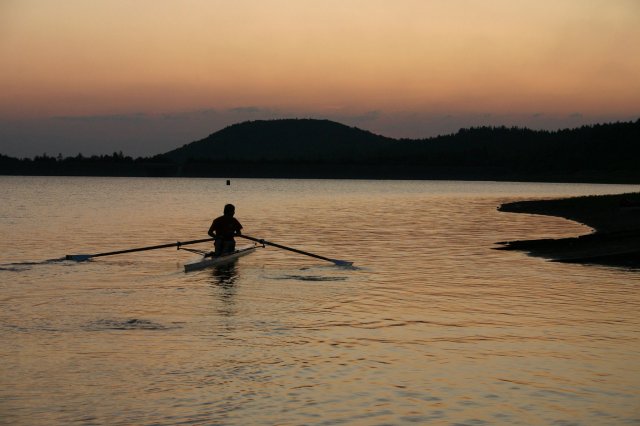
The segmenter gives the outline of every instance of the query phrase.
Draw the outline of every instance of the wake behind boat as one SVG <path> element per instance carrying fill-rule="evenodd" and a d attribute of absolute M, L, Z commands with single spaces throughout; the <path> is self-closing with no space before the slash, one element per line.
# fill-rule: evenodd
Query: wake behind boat
<path fill-rule="evenodd" d="M 254 245 L 238 249 L 230 253 L 218 256 L 214 256 L 210 253 L 204 253 L 202 258 L 200 260 L 185 264 L 184 267 L 185 272 L 189 272 L 203 269 L 208 267 L 217 266 L 229 263 L 243 256 L 253 253 L 258 248 L 264 246 Z"/>

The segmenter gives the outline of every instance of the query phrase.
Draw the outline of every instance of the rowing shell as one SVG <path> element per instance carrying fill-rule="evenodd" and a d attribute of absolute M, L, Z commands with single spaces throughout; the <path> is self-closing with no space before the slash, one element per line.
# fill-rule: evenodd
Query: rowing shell
<path fill-rule="evenodd" d="M 205 256 L 198 261 L 190 263 L 184 265 L 185 272 L 188 272 L 203 269 L 208 267 L 221 265 L 232 262 L 240 257 L 253 253 L 257 248 L 262 246 L 251 246 L 249 247 L 241 248 L 231 253 L 215 257 Z"/>

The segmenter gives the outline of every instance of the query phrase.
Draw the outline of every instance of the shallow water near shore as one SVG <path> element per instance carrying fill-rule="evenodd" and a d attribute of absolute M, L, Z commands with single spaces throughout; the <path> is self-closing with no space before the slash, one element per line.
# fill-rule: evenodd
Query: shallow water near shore
<path fill-rule="evenodd" d="M 497 212 L 499 204 L 517 200 L 639 191 L 639 186 L 476 182 L 295 180 L 239 179 L 173 179 L 0 177 L 0 404 L 0 424 L 27 425 L 107 424 L 111 425 L 244 424 L 284 425 L 511 424 L 640 424 L 640 273 L 620 268 L 553 263 L 519 253 L 493 250 L 497 241 L 574 236 L 590 231 L 587 227 L 561 218 Z M 58 260 L 68 254 L 84 254 L 204 238 L 211 220 L 231 201 L 247 234 L 325 256 L 355 262 L 352 269 L 268 246 L 228 266 L 184 274 L 183 265 L 197 256 L 172 248 L 97 259 L 84 263 Z"/>

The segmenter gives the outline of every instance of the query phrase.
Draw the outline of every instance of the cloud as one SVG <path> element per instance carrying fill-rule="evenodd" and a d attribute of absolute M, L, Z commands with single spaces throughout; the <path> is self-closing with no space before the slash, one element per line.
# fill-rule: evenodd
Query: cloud
<path fill-rule="evenodd" d="M 364 123 L 374 121 L 376 121 L 381 118 L 382 114 L 380 111 L 375 110 L 373 111 L 369 111 L 362 114 L 353 116 L 349 118 L 350 117 L 345 117 L 351 121 L 359 122 L 360 123 Z"/>
<path fill-rule="evenodd" d="M 159 118 L 163 120 L 174 121 L 178 121 L 191 120 L 195 118 L 213 117 L 217 115 L 218 111 L 212 108 L 206 109 L 201 109 L 189 111 L 166 113 L 160 114 Z"/>
<path fill-rule="evenodd" d="M 51 118 L 54 120 L 73 122 L 91 123 L 112 122 L 139 122 L 148 121 L 150 116 L 144 113 L 134 113 L 130 114 L 122 114 L 100 115 L 78 116 L 58 116 Z"/>
<path fill-rule="evenodd" d="M 265 110 L 261 108 L 254 106 L 246 106 L 244 107 L 238 107 L 229 109 L 228 111 L 232 113 L 251 114 L 256 114 L 266 112 L 269 110 Z"/>

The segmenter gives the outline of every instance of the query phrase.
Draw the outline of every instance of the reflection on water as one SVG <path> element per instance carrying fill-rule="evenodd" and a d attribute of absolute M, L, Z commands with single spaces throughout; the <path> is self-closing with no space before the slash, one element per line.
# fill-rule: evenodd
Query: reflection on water
<path fill-rule="evenodd" d="M 496 241 L 530 238 L 576 236 L 587 228 L 559 218 L 497 213 L 499 203 L 528 198 L 635 191 L 630 186 L 432 182 L 234 180 L 233 187 L 213 179 L 0 178 L 0 189 L 4 195 L 0 216 L 0 424 L 154 424 L 635 424 L 640 418 L 640 338 L 640 279 L 637 272 L 594 266 L 555 264 L 519 253 L 492 250 Z M 89 253 L 199 238 L 205 234 L 211 219 L 227 201 L 236 205 L 238 217 L 250 234 L 322 255 L 355 262 L 356 268 L 346 268 L 270 247 L 226 265 L 185 274 L 182 267 L 193 255 L 169 249 L 84 262 L 37 263 L 71 253 Z"/>
<path fill-rule="evenodd" d="M 222 288 L 227 289 L 233 288 L 234 283 L 238 276 L 238 272 L 237 268 L 236 261 L 227 264 L 215 266 L 214 268 L 211 268 L 211 274 L 215 281 L 215 285 Z"/>
<path fill-rule="evenodd" d="M 211 286 L 214 290 L 221 303 L 218 312 L 223 316 L 232 316 L 236 314 L 235 303 L 234 298 L 237 291 L 235 282 L 236 283 L 238 277 L 237 260 L 230 263 L 216 266 L 210 269 L 211 282 Z"/>

